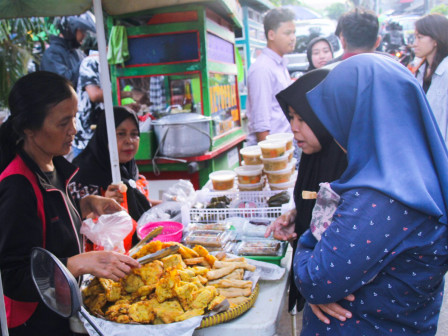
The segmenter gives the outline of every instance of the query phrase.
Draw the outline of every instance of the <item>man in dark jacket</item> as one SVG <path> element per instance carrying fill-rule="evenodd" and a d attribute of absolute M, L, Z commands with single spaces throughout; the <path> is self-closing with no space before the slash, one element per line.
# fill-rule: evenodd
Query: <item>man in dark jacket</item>
<path fill-rule="evenodd" d="M 40 69 L 56 73 L 65 77 L 71 81 L 75 88 L 78 82 L 79 72 L 79 66 L 85 55 L 83 51 L 79 49 L 86 35 L 87 31 L 95 32 L 95 27 L 93 19 L 89 16 L 89 12 L 78 16 L 63 17 L 58 24 L 58 28 L 60 32 L 59 36 L 54 35 L 50 36 L 50 45 L 44 53 L 41 62 Z"/>

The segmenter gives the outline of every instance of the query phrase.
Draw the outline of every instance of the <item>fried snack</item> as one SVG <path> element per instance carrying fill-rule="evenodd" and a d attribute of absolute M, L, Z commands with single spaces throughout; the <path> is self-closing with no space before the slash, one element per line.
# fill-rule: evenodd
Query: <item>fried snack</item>
<path fill-rule="evenodd" d="M 142 323 L 151 323 L 154 319 L 155 315 L 154 310 L 149 301 L 141 301 L 133 304 L 129 306 L 128 314 L 129 314 L 130 319 L 135 322 Z"/>
<path fill-rule="evenodd" d="M 195 295 L 195 294 L 198 290 L 197 286 L 192 283 L 185 283 L 180 286 L 175 287 L 174 291 L 182 306 L 185 311 L 186 309 L 186 311 L 191 308 L 191 304 Z"/>
<path fill-rule="evenodd" d="M 207 275 L 206 275 L 208 280 L 213 280 L 218 279 L 229 274 L 235 270 L 235 265 L 231 265 L 233 266 L 228 266 L 223 268 L 217 269 L 212 270 L 207 273 Z"/>
<path fill-rule="evenodd" d="M 252 272 L 255 271 L 256 267 L 246 262 L 232 262 L 220 261 L 216 261 L 214 267 L 215 268 L 217 269 L 229 267 L 240 268 L 242 268 Z"/>
<path fill-rule="evenodd" d="M 195 251 L 202 257 L 203 257 L 208 264 L 212 267 L 217 259 L 215 256 L 209 254 L 208 250 L 204 247 L 200 245 L 194 245 L 196 246 L 192 249 Z"/>
<path fill-rule="evenodd" d="M 250 296 L 251 294 L 251 289 L 249 288 L 217 288 L 217 290 L 219 294 L 224 296 L 227 298 L 232 298 L 240 296 Z"/>
<path fill-rule="evenodd" d="M 229 262 L 244 262 L 247 260 L 243 257 L 239 257 L 235 258 L 225 258 L 220 261 Z"/>
<path fill-rule="evenodd" d="M 187 311 L 181 315 L 177 316 L 175 319 L 176 322 L 183 321 L 192 317 L 204 315 L 204 310 L 202 309 L 193 309 Z"/>
<path fill-rule="evenodd" d="M 223 303 L 226 299 L 226 297 L 222 295 L 218 295 L 209 303 L 208 308 L 208 310 L 213 310 Z"/>
<path fill-rule="evenodd" d="M 132 293 L 132 298 L 147 297 L 155 290 L 156 286 L 157 285 L 145 285 L 138 288 L 138 290 L 136 292 Z"/>
<path fill-rule="evenodd" d="M 105 315 L 106 316 L 108 320 L 121 323 L 129 323 L 130 321 L 129 314 L 128 316 L 130 304 L 126 303 L 122 303 L 124 304 L 116 304 L 111 306 L 106 310 Z"/>
<path fill-rule="evenodd" d="M 200 309 L 205 310 L 209 304 L 218 294 L 217 289 L 212 286 L 208 286 L 201 289 L 197 292 L 196 296 L 190 306 L 194 309 Z"/>
<path fill-rule="evenodd" d="M 190 270 L 195 271 L 193 272 L 197 275 L 201 275 L 202 276 L 206 275 L 209 270 L 208 268 L 200 266 L 193 266 L 195 267 L 191 267 Z"/>
<path fill-rule="evenodd" d="M 140 276 L 136 274 L 133 273 L 123 279 L 122 280 L 123 284 L 122 285 L 124 289 L 127 293 L 133 293 L 135 292 L 141 287 L 145 284 Z"/>
<path fill-rule="evenodd" d="M 180 269 L 185 268 L 185 265 L 182 259 L 181 255 L 177 254 L 172 254 L 172 255 L 162 258 L 163 265 L 164 269 L 172 268 L 176 268 Z"/>
<path fill-rule="evenodd" d="M 244 277 L 244 270 L 242 269 L 235 269 L 234 271 L 227 275 L 221 278 L 224 279 L 235 279 L 242 280 Z"/>
<path fill-rule="evenodd" d="M 155 308 L 154 309 L 156 316 L 161 319 L 165 324 L 175 322 L 177 317 L 183 314 L 184 312 L 180 304 L 177 300 L 173 300 L 171 301 L 166 301 L 160 304 Z"/>
<path fill-rule="evenodd" d="M 168 271 L 165 277 L 161 278 L 157 286 L 155 291 L 156 297 L 159 303 L 161 303 L 165 301 L 174 297 L 175 295 L 174 287 L 178 284 L 180 283 L 180 277 L 175 269 L 174 270 Z"/>
<path fill-rule="evenodd" d="M 150 286 L 156 285 L 159 280 L 163 274 L 164 272 L 164 263 L 158 260 L 154 261 L 144 265 L 140 268 L 138 268 L 133 270 L 134 274 L 140 275 L 141 278 L 145 285 Z"/>
<path fill-rule="evenodd" d="M 137 259 L 146 255 L 154 253 L 162 249 L 162 242 L 158 241 L 152 241 L 142 247 L 138 252 L 133 255 L 133 258 Z"/>
<path fill-rule="evenodd" d="M 107 301 L 111 302 L 115 302 L 116 301 L 120 298 L 121 294 L 121 287 L 119 283 L 109 279 L 99 278 L 99 281 L 103 288 L 104 288 Z"/>
<path fill-rule="evenodd" d="M 196 258 L 184 259 L 185 264 L 188 266 L 195 265 L 200 263 L 204 261 L 204 257 L 198 257 Z"/>
<path fill-rule="evenodd" d="M 211 281 L 210 284 L 218 288 L 228 288 L 232 287 L 237 288 L 252 288 L 252 281 L 241 280 L 231 279 L 221 279 L 219 280 Z"/>
<path fill-rule="evenodd" d="M 100 293 L 94 296 L 91 296 L 85 300 L 85 304 L 93 314 L 105 315 L 103 314 L 102 308 L 106 305 L 107 301 L 106 296 L 104 293 Z"/>

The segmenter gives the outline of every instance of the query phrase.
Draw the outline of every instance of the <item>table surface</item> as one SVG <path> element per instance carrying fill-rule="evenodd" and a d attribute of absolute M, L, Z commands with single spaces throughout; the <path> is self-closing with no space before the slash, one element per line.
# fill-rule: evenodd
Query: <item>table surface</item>
<path fill-rule="evenodd" d="M 235 336 L 239 335 L 250 336 L 271 336 L 276 334 L 276 323 L 283 307 L 285 295 L 288 289 L 288 281 L 291 264 L 292 252 L 290 245 L 282 261 L 281 265 L 287 269 L 281 280 L 275 281 L 259 281 L 260 291 L 257 299 L 252 308 L 237 318 L 225 323 L 219 324 L 215 326 L 197 330 L 193 334 L 193 336 Z"/>

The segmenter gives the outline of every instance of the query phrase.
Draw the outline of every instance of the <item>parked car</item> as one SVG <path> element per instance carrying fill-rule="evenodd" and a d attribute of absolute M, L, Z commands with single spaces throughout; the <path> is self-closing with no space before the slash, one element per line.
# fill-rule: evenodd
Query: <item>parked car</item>
<path fill-rule="evenodd" d="M 335 59 L 343 54 L 343 49 L 339 38 L 334 33 L 336 25 L 333 21 L 325 19 L 312 19 L 310 20 L 301 20 L 296 23 L 296 46 L 293 52 L 290 54 L 284 55 L 288 62 L 287 66 L 290 74 L 297 72 L 305 72 L 309 66 L 306 52 L 309 42 L 314 38 L 322 36 L 327 38 L 332 45 Z"/>

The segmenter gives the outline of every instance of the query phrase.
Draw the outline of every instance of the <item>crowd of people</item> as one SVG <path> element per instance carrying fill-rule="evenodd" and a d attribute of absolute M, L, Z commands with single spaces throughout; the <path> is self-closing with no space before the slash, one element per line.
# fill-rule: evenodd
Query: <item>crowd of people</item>
<path fill-rule="evenodd" d="M 423 60 L 415 74 L 391 57 L 375 50 L 380 43 L 378 17 L 372 12 L 356 9 L 341 15 L 335 31 L 344 49 L 342 57 L 335 60 L 331 42 L 323 37 L 312 39 L 307 48 L 308 71 L 295 81 L 291 81 L 283 56 L 293 50 L 296 41 L 294 15 L 289 9 L 274 8 L 265 15 L 264 24 L 267 46 L 249 70 L 247 111 L 248 125 L 247 145 L 253 145 L 276 133 L 293 133 L 296 147 L 302 150 L 294 192 L 295 208 L 281 216 L 268 227 L 266 234 L 291 243 L 294 253 L 290 290 L 289 309 L 304 309 L 302 335 L 435 335 L 443 294 L 444 276 L 448 268 L 448 54 L 448 19 L 438 14 L 426 15 L 416 22 L 415 54 Z M 133 258 L 116 252 L 94 251 L 84 252 L 80 229 L 83 218 L 120 211 L 125 198 L 128 212 L 135 222 L 151 207 L 151 200 L 143 188 L 135 159 L 140 137 L 139 122 L 135 112 L 125 107 L 113 107 L 121 176 L 128 190 L 124 194 L 112 182 L 105 116 L 103 112 L 97 56 L 83 57 L 77 48 L 91 26 L 79 19 L 61 21 L 61 35 L 53 37 L 42 62 L 42 70 L 22 77 L 14 85 L 9 96 L 10 117 L 0 127 L 0 258 L 10 335 L 72 335 L 68 322 L 42 304 L 31 278 L 29 255 L 34 247 L 44 247 L 57 256 L 77 279 L 85 273 L 117 281 L 139 265 Z M 317 192 L 317 199 L 303 198 L 303 191 Z M 65 158 L 74 149 L 77 157 L 71 162 Z M 131 234 L 128 248 L 137 242 L 137 236 Z"/>

